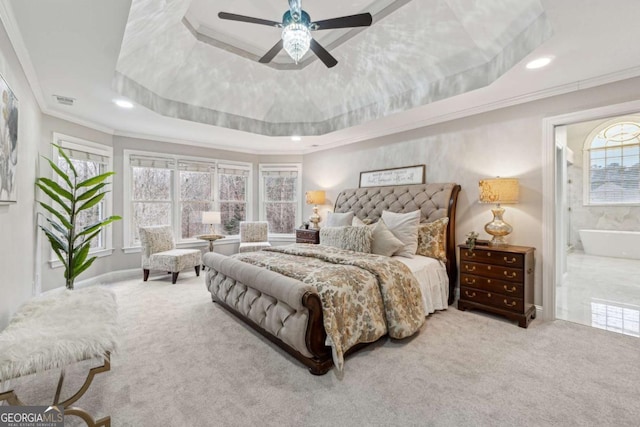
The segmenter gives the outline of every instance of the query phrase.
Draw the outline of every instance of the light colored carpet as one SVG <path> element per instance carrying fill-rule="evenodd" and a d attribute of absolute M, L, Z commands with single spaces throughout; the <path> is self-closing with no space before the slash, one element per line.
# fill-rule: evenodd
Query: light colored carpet
<path fill-rule="evenodd" d="M 78 405 L 98 416 L 111 414 L 113 426 L 224 426 L 228 425 L 329 426 L 371 425 L 424 426 L 516 426 L 544 425 L 565 426 L 588 425 L 637 426 L 640 419 L 640 340 L 562 321 L 544 323 L 537 320 L 526 330 L 502 319 L 472 312 L 460 312 L 454 308 L 431 315 L 417 337 L 401 342 L 385 340 L 347 359 L 341 379 L 332 371 L 321 377 L 313 376 L 301 365 L 211 301 L 203 280 L 185 272 L 173 286 L 167 276 L 145 282 L 133 280 L 110 285 L 118 297 L 122 333 L 120 350 L 112 358 L 112 371 L 100 375 Z M 44 404 L 44 390 L 53 390 L 53 375 L 32 376 L 17 384 L 18 394 L 28 402 Z M 80 383 L 88 364 L 80 364 L 68 373 L 70 389 Z"/>

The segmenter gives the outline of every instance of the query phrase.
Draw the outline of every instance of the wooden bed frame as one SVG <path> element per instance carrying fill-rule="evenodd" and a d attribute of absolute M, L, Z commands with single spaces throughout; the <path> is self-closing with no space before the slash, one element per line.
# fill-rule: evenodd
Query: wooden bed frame
<path fill-rule="evenodd" d="M 247 293 L 249 288 L 256 294 L 275 300 L 276 305 L 281 302 L 268 284 L 278 279 L 274 275 L 279 275 L 284 282 L 294 280 L 270 271 L 218 254 L 210 252 L 204 255 L 203 262 L 208 268 L 206 274 L 206 284 L 212 295 L 213 300 L 308 367 L 313 375 L 322 375 L 328 372 L 333 365 L 331 354 L 331 348 L 325 345 L 326 337 L 323 321 L 323 314 L 320 296 L 314 289 L 308 289 L 300 293 L 299 301 L 289 301 L 287 307 L 307 317 L 304 329 L 304 337 L 299 337 L 305 348 L 286 343 L 269 329 L 264 320 L 251 319 L 245 308 L 237 303 L 239 296 Z M 456 207 L 460 186 L 452 183 L 443 184 L 425 184 L 404 186 L 374 187 L 345 190 L 337 196 L 334 212 L 347 212 L 352 211 L 361 219 L 378 220 L 384 210 L 402 213 L 420 209 L 422 223 L 444 217 L 449 217 L 446 251 L 447 255 L 446 268 L 449 280 L 449 306 L 454 302 L 457 276 L 455 225 Z M 224 286 L 234 286 L 240 284 L 241 292 L 226 289 L 221 291 Z M 346 354 L 350 354 L 367 345 L 363 343 L 350 349 Z M 238 274 L 238 263 L 242 263 L 242 274 Z M 262 280 L 255 279 L 262 276 Z"/>

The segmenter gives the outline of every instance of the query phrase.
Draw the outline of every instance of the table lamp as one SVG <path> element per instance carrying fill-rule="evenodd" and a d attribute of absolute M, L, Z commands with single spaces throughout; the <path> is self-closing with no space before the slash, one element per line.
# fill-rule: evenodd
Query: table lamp
<path fill-rule="evenodd" d="M 312 225 L 311 224 L 311 228 L 315 229 L 319 229 L 318 223 L 319 223 L 321 219 L 318 213 L 318 209 L 317 205 L 325 203 L 325 190 L 315 190 L 306 192 L 306 204 L 314 205 L 313 210 L 313 214 L 310 216 L 309 221 Z"/>
<path fill-rule="evenodd" d="M 202 224 L 210 224 L 210 233 L 211 235 L 215 234 L 214 224 L 221 224 L 221 213 L 218 211 L 202 211 Z"/>
<path fill-rule="evenodd" d="M 485 225 L 485 231 L 493 237 L 489 244 L 492 246 L 506 246 L 507 244 L 505 237 L 513 231 L 512 226 L 503 221 L 504 209 L 499 205 L 517 203 L 519 196 L 519 184 L 517 179 L 509 178 L 497 178 L 480 180 L 479 183 L 480 199 L 480 203 L 496 203 L 496 208 L 492 208 L 493 220 Z"/>

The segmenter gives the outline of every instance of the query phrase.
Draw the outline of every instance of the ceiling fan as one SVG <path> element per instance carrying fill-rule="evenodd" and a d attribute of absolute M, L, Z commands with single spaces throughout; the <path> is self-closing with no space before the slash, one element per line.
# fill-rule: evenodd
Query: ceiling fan
<path fill-rule="evenodd" d="M 262 63 L 269 63 L 283 48 L 296 63 L 311 49 L 328 68 L 335 66 L 338 62 L 334 57 L 311 36 L 311 31 L 370 26 L 372 22 L 372 17 L 371 13 L 365 13 L 341 17 L 312 22 L 308 13 L 301 9 L 301 0 L 289 0 L 289 9 L 284 14 L 281 22 L 268 20 L 223 12 L 218 13 L 218 18 L 223 19 L 270 26 L 282 29 L 281 39 L 258 61 Z"/>

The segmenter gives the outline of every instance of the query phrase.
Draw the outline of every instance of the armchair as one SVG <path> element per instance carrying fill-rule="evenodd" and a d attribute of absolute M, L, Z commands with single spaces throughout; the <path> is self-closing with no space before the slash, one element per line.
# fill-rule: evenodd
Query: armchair
<path fill-rule="evenodd" d="M 266 221 L 246 222 L 240 222 L 240 239 L 239 252 L 248 252 L 261 250 L 266 247 L 270 247 L 271 245 L 268 241 L 268 224 Z"/>
<path fill-rule="evenodd" d="M 142 248 L 142 259 L 143 279 L 146 283 L 150 270 L 161 270 L 166 271 L 172 274 L 172 284 L 176 283 L 179 272 L 184 269 L 194 267 L 197 276 L 199 276 L 201 261 L 201 251 L 197 249 L 176 249 L 171 227 L 169 226 L 153 226 L 149 227 L 140 227 L 140 237 Z"/>

